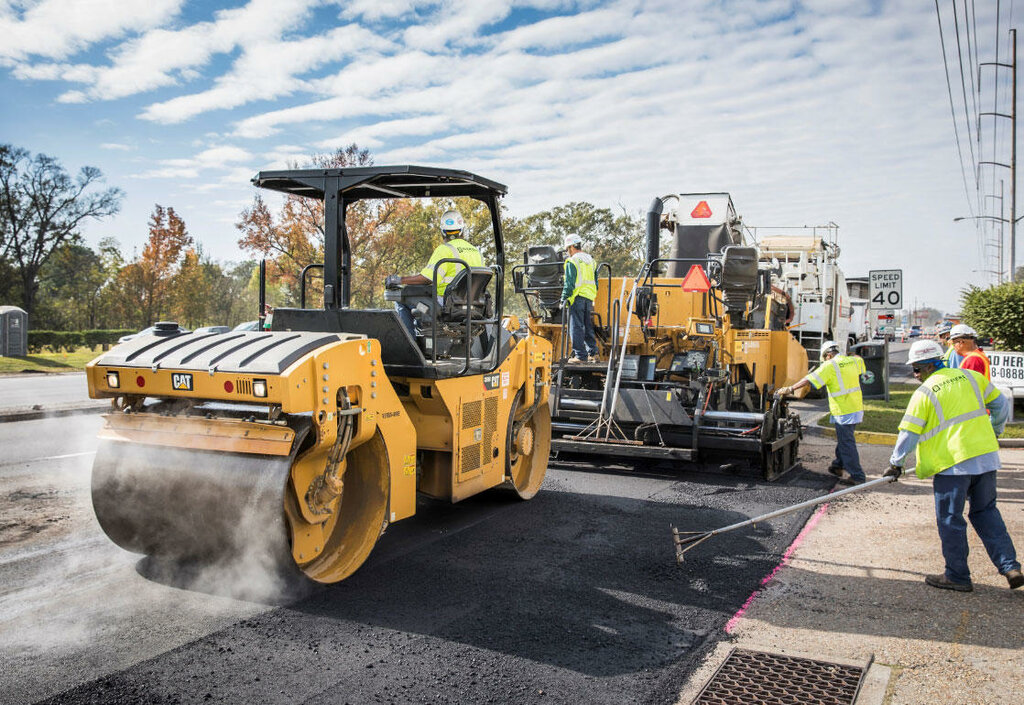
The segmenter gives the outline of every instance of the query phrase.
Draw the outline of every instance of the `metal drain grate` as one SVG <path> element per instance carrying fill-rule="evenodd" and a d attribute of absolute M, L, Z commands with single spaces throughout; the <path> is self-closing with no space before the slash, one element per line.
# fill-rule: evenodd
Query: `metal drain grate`
<path fill-rule="evenodd" d="M 829 705 L 852 705 L 858 693 L 865 668 L 755 651 L 737 648 L 733 650 L 702 690 L 692 705 L 800 705 L 810 703 Z"/>

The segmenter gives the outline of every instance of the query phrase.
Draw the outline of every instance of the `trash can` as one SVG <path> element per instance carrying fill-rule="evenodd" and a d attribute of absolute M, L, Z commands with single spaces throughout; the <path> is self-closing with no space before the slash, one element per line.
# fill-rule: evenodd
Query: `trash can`
<path fill-rule="evenodd" d="M 881 398 L 888 401 L 889 397 L 888 352 L 888 342 L 883 340 L 878 342 L 865 342 L 850 346 L 849 353 L 860 356 L 865 362 L 866 372 L 861 375 L 861 390 L 864 398 Z"/>
<path fill-rule="evenodd" d="M 27 314 L 23 309 L 13 306 L 0 306 L 0 356 L 15 357 L 22 357 L 27 355 L 28 339 L 28 329 Z"/>

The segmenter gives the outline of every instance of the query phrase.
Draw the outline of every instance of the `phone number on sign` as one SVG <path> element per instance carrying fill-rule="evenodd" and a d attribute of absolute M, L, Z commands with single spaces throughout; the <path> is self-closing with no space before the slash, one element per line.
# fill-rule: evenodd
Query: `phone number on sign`
<path fill-rule="evenodd" d="M 993 379 L 1011 379 L 1024 380 L 1024 368 L 991 368 L 991 375 Z"/>

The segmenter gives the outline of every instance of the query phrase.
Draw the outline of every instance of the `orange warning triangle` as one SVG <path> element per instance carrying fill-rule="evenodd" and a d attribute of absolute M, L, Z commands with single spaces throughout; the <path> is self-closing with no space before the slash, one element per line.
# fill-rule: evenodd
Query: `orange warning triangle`
<path fill-rule="evenodd" d="M 693 264 L 683 280 L 681 285 L 683 292 L 706 292 L 710 290 L 711 286 L 709 279 L 700 265 Z"/>
<path fill-rule="evenodd" d="M 693 218 L 708 218 L 712 216 L 712 212 L 706 200 L 701 200 L 698 204 L 691 212 L 690 216 Z"/>

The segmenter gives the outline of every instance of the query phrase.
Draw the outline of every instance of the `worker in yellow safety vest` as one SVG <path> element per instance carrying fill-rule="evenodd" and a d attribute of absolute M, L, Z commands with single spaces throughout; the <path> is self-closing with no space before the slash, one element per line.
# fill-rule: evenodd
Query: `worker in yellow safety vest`
<path fill-rule="evenodd" d="M 936 325 L 935 330 L 937 339 L 945 349 L 943 360 L 947 367 L 950 367 L 949 360 L 950 356 L 953 352 L 953 348 L 950 339 L 950 333 L 952 326 L 949 322 L 943 321 Z"/>
<path fill-rule="evenodd" d="M 385 280 L 385 287 L 391 289 L 406 285 L 428 284 L 434 281 L 434 269 L 438 262 L 445 259 L 461 260 L 471 267 L 483 267 L 483 261 L 480 251 L 462 237 L 465 226 L 464 219 L 457 210 L 450 210 L 442 214 L 440 228 L 444 241 L 435 248 L 426 266 L 417 274 L 404 276 L 395 274 L 388 276 Z M 443 262 L 437 269 L 437 278 L 435 284 L 436 294 L 439 304 L 447 287 L 464 267 L 457 262 Z M 410 307 L 404 303 L 396 302 L 395 309 L 402 322 L 412 335 L 416 334 L 416 323 Z"/>
<path fill-rule="evenodd" d="M 567 256 L 564 262 L 564 280 L 561 301 L 568 306 L 572 352 L 569 363 L 596 361 L 598 352 L 593 323 L 593 302 L 597 294 L 596 277 L 596 266 L 592 257 L 582 250 L 582 241 L 579 235 L 571 234 L 566 236 L 563 243 Z"/>
<path fill-rule="evenodd" d="M 829 472 L 839 477 L 842 485 L 862 484 L 866 478 L 861 466 L 855 440 L 856 425 L 863 421 L 863 405 L 860 378 L 866 371 L 865 362 L 858 356 L 840 354 L 838 343 L 826 340 L 820 351 L 821 364 L 814 370 L 794 385 L 777 390 L 780 395 L 790 394 L 804 387 L 812 386 L 816 389 L 827 387 L 830 411 L 837 441 L 834 459 L 829 468 Z"/>
<path fill-rule="evenodd" d="M 1010 411 L 1010 403 L 988 380 L 973 370 L 947 368 L 942 361 L 943 348 L 936 341 L 924 340 L 913 343 L 908 359 L 921 385 L 913 394 L 899 426 L 899 433 L 886 476 L 901 477 L 906 456 L 916 450 L 916 475 L 922 479 L 932 478 L 938 529 L 945 565 L 945 573 L 926 576 L 925 582 L 932 587 L 967 592 L 973 590 L 968 563 L 968 542 L 963 512 L 966 502 L 970 503 L 969 519 L 998 570 L 1006 578 L 1011 589 L 1024 586 L 1024 580 L 1012 541 L 996 504 L 996 473 L 1000 466 L 998 435 L 1002 432 Z"/>
<path fill-rule="evenodd" d="M 948 366 L 961 369 L 971 369 L 983 375 L 987 380 L 991 380 L 990 362 L 986 354 L 977 344 L 977 334 L 975 330 L 965 324 L 959 324 L 952 327 L 950 332 L 951 348 L 956 354 L 947 358 Z"/>

